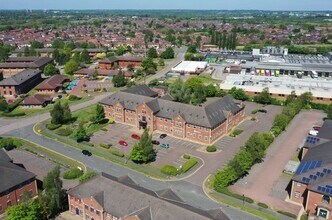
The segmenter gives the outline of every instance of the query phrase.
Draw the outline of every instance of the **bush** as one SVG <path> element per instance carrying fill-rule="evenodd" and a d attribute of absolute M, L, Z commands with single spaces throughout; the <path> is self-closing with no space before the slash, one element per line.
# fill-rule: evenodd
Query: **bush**
<path fill-rule="evenodd" d="M 8 138 L 1 138 L 0 141 L 0 149 L 3 148 L 4 148 L 8 151 L 13 149 L 17 147 L 20 147 L 22 145 L 21 141 L 17 140 L 18 139 Z"/>
<path fill-rule="evenodd" d="M 297 217 L 298 216 L 292 213 L 280 210 L 276 211 L 281 214 L 289 217 L 292 218 L 296 219 Z"/>
<path fill-rule="evenodd" d="M 125 156 L 124 153 L 123 153 L 120 151 L 114 149 L 110 149 L 110 153 L 116 156 L 120 157 L 124 157 Z"/>
<path fill-rule="evenodd" d="M 99 146 L 102 148 L 109 149 L 111 149 L 109 148 L 113 145 L 111 144 L 100 144 Z"/>
<path fill-rule="evenodd" d="M 115 122 L 115 120 L 113 119 L 109 119 L 109 124 L 114 124 Z"/>
<path fill-rule="evenodd" d="M 75 179 L 81 176 L 82 176 L 83 173 L 84 172 L 79 169 L 75 167 L 76 168 L 73 168 L 67 171 L 63 174 L 63 178 L 66 179 Z"/>
<path fill-rule="evenodd" d="M 243 131 L 242 129 L 237 128 L 235 129 L 234 129 L 231 131 L 229 136 L 232 137 L 236 137 L 236 136 L 241 134 Z"/>
<path fill-rule="evenodd" d="M 269 206 L 264 203 L 258 202 L 257 205 L 263 208 L 267 209 L 268 207 Z"/>
<path fill-rule="evenodd" d="M 196 158 L 191 158 L 183 164 L 181 170 L 182 173 L 186 173 L 188 171 L 199 162 L 198 161 Z"/>
<path fill-rule="evenodd" d="M 256 109 L 252 111 L 251 114 L 255 114 L 260 110 Z"/>
<path fill-rule="evenodd" d="M 81 99 L 82 98 L 74 95 L 68 95 L 66 98 L 67 100 L 72 101 L 77 101 Z"/>
<path fill-rule="evenodd" d="M 183 158 L 186 159 L 190 159 L 191 158 L 190 155 L 187 154 L 183 154 Z"/>
<path fill-rule="evenodd" d="M 69 128 L 60 128 L 56 130 L 55 133 L 61 136 L 68 136 L 72 134 L 74 132 Z"/>
<path fill-rule="evenodd" d="M 217 150 L 216 146 L 214 145 L 209 145 L 211 146 L 207 146 L 206 151 L 209 152 L 216 152 Z"/>
<path fill-rule="evenodd" d="M 5 112 L 1 114 L 2 116 L 9 117 L 17 117 L 24 116 L 27 114 L 23 112 L 13 113 L 7 113 Z"/>
<path fill-rule="evenodd" d="M 50 130 L 54 130 L 60 128 L 61 126 L 61 124 L 56 125 L 51 123 L 48 123 L 46 126 L 46 128 Z"/>
<path fill-rule="evenodd" d="M 171 165 L 165 165 L 161 168 L 161 172 L 167 175 L 169 175 L 176 176 L 178 173 L 178 169 L 175 167 Z"/>
<path fill-rule="evenodd" d="M 79 178 L 79 180 L 80 184 L 81 184 L 87 181 L 93 177 L 97 175 L 98 174 L 92 171 L 89 171 L 87 172 Z"/>

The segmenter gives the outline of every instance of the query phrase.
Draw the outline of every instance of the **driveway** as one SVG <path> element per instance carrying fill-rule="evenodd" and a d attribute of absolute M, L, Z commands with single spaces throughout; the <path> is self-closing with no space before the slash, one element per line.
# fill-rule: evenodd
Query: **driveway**
<path fill-rule="evenodd" d="M 322 119 L 326 115 L 319 111 L 303 111 L 295 117 L 287 128 L 287 130 L 280 135 L 270 146 L 267 151 L 267 155 L 262 163 L 254 165 L 249 174 L 245 177 L 237 182 L 231 189 L 239 194 L 243 194 L 252 198 L 255 200 L 263 202 L 272 207 L 294 213 L 298 213 L 300 207 L 283 201 L 287 198 L 287 193 L 285 190 L 289 181 L 286 181 L 282 173 L 285 166 L 295 153 L 299 145 L 303 143 L 303 139 L 307 136 L 308 130 L 315 124 L 322 124 Z"/>

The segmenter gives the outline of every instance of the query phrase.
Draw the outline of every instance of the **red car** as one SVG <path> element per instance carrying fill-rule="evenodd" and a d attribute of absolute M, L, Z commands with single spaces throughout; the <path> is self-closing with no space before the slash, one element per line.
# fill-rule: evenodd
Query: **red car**
<path fill-rule="evenodd" d="M 140 136 L 136 134 L 132 134 L 131 136 L 133 139 L 140 140 Z"/>
<path fill-rule="evenodd" d="M 128 143 L 123 140 L 120 140 L 119 143 L 121 146 L 128 146 Z"/>

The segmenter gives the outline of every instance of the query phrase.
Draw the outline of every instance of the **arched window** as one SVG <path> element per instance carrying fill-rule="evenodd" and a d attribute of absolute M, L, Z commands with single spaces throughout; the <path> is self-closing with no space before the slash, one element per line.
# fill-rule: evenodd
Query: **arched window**
<path fill-rule="evenodd" d="M 322 202 L 328 204 L 330 203 L 330 197 L 326 195 L 325 194 L 322 198 Z"/>

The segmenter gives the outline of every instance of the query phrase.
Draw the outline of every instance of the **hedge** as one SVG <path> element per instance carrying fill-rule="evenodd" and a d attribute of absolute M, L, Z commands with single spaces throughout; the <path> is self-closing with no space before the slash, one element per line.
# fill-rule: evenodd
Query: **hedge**
<path fill-rule="evenodd" d="M 99 146 L 102 148 L 109 149 L 111 149 L 109 148 L 113 145 L 111 144 L 100 144 Z"/>
<path fill-rule="evenodd" d="M 264 204 L 266 203 L 258 202 L 257 205 L 261 207 L 266 209 L 269 208 L 268 205 Z"/>
<path fill-rule="evenodd" d="M 297 217 L 298 216 L 292 213 L 280 210 L 276 211 L 281 214 L 289 217 L 292 218 L 296 219 Z"/>
<path fill-rule="evenodd" d="M 124 153 L 123 153 L 120 151 L 114 149 L 110 149 L 110 153 L 116 156 L 120 157 L 124 157 L 125 156 Z"/>
<path fill-rule="evenodd" d="M 181 172 L 184 173 L 186 173 L 188 171 L 199 162 L 198 161 L 196 158 L 191 158 L 183 164 L 181 168 Z"/>
<path fill-rule="evenodd" d="M 216 152 L 217 150 L 216 146 L 214 145 L 209 145 L 211 146 L 207 146 L 206 151 L 209 152 Z"/>
<path fill-rule="evenodd" d="M 183 158 L 186 159 L 190 159 L 191 158 L 190 155 L 187 154 L 183 154 Z"/>
<path fill-rule="evenodd" d="M 176 176 L 178 173 L 178 169 L 175 167 L 171 165 L 164 165 L 161 169 L 160 171 L 165 174 L 168 175 Z"/>
<path fill-rule="evenodd" d="M 79 180 L 80 184 L 81 184 L 87 181 L 93 177 L 97 175 L 98 174 L 92 171 L 89 171 L 87 172 L 83 175 L 79 177 Z"/>
<path fill-rule="evenodd" d="M 83 171 L 75 167 L 76 168 L 73 168 L 67 171 L 63 174 L 63 178 L 66 179 L 75 179 L 81 176 L 82 176 L 83 172 Z"/>
<path fill-rule="evenodd" d="M 241 195 L 234 193 L 230 191 L 226 188 L 225 188 L 219 192 L 222 193 L 226 195 L 240 200 L 243 201 L 243 195 Z M 244 200 L 244 201 L 251 204 L 254 203 L 254 200 L 249 197 L 246 197 L 245 195 Z"/>
<path fill-rule="evenodd" d="M 46 126 L 46 128 L 50 130 L 54 130 L 60 128 L 61 126 L 61 124 L 56 125 L 51 123 L 48 123 Z"/>
<path fill-rule="evenodd" d="M 17 117 L 24 116 L 27 114 L 23 112 L 14 113 L 10 113 L 12 112 L 8 113 L 5 112 L 1 114 L 1 116 L 10 117 Z"/>
<path fill-rule="evenodd" d="M 60 128 L 56 130 L 55 133 L 61 136 L 68 136 L 72 134 L 74 132 L 69 128 Z"/>

